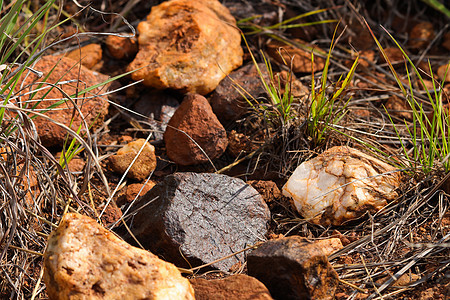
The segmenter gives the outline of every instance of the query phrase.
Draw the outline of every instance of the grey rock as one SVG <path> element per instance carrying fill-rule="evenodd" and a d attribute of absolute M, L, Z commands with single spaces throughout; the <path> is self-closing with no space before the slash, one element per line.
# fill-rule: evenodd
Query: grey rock
<path fill-rule="evenodd" d="M 133 233 L 143 246 L 178 266 L 189 267 L 186 260 L 193 266 L 209 263 L 246 248 L 263 239 L 267 231 L 270 214 L 269 209 L 258 192 L 244 181 L 224 175 L 201 173 L 176 173 L 168 176 L 140 199 L 135 205 L 136 213 L 130 226 Z M 215 263 L 211 266 L 226 272 L 235 264 L 244 262 L 244 252 Z"/>

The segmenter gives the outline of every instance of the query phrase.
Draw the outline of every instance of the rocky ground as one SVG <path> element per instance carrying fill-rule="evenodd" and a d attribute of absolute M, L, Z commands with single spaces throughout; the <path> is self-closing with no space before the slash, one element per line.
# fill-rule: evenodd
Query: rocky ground
<path fill-rule="evenodd" d="M 173 0 L 169 1 L 67 2 L 62 7 L 62 16 L 50 9 L 48 22 L 55 22 L 68 14 L 74 19 L 57 27 L 46 38 L 51 46 L 12 90 L 15 103 L 9 106 L 2 127 L 0 226 L 1 275 L 0 294 L 1 298 L 64 299 L 417 299 L 445 299 L 450 297 L 449 243 L 450 233 L 448 154 L 450 32 L 446 15 L 419 1 L 379 1 L 371 4 L 359 1 L 258 1 Z M 428 162 L 420 162 L 420 153 L 438 153 Z M 39 8 L 39 1 L 29 2 L 27 8 L 32 11 Z M 438 115 L 443 117 L 442 127 L 432 125 Z M 405 64 L 408 58 L 418 68 Z"/>

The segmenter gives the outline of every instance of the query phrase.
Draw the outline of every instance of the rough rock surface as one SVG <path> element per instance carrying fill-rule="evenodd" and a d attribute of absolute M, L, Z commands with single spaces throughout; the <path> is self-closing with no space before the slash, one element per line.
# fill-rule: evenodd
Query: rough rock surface
<path fill-rule="evenodd" d="M 283 195 L 292 198 L 295 207 L 303 217 L 316 224 L 331 225 L 339 225 L 346 221 L 360 217 L 368 211 L 376 212 L 386 205 L 388 200 L 394 200 L 398 195 L 395 190 L 400 184 L 399 173 L 393 172 L 395 168 L 377 159 L 352 148 L 343 146 L 337 146 L 329 149 L 315 158 L 305 162 L 298 166 L 283 188 Z"/>
<path fill-rule="evenodd" d="M 130 203 L 136 199 L 141 197 L 147 193 L 150 189 L 154 187 L 156 183 L 150 180 L 145 185 L 140 183 L 131 184 L 127 186 L 123 201 L 119 203 L 122 205 L 128 203 Z"/>
<path fill-rule="evenodd" d="M 185 259 L 193 266 L 211 262 L 241 250 L 263 239 L 266 233 L 270 216 L 269 209 L 257 191 L 241 180 L 224 175 L 200 173 L 177 173 L 168 176 L 139 200 L 134 206 L 138 211 L 130 227 L 133 233 L 145 247 L 164 258 L 180 266 L 187 266 Z M 211 266 L 227 272 L 235 263 L 244 263 L 244 254 L 240 253 L 227 259 L 215 263 Z M 185 258 L 181 256 L 180 251 Z"/>
<path fill-rule="evenodd" d="M 161 89 L 170 88 L 187 92 L 198 93 L 204 95 L 214 90 L 221 80 L 234 69 L 240 66 L 243 60 L 243 51 L 240 45 L 241 39 L 239 31 L 234 27 L 236 22 L 227 9 L 217 0 L 171 0 L 154 7 L 146 20 L 138 25 L 139 35 L 139 51 L 135 59 L 129 66 L 129 70 L 145 67 L 131 74 L 134 80 L 144 79 L 145 85 Z"/>
<path fill-rule="evenodd" d="M 253 63 L 252 63 L 234 71 L 227 77 L 223 79 L 211 95 L 210 102 L 212 108 L 214 112 L 223 123 L 233 121 L 238 119 L 248 112 L 249 104 L 242 95 L 242 92 L 248 98 L 250 97 L 247 93 L 255 98 L 266 96 L 266 92 L 262 83 L 256 67 Z M 269 81 L 269 77 L 265 65 L 261 63 L 258 65 L 264 76 L 265 82 Z M 243 88 L 245 91 L 240 90 L 239 86 Z"/>
<path fill-rule="evenodd" d="M 100 45 L 98 44 L 90 44 L 85 46 L 84 46 L 79 49 L 76 49 L 67 54 L 67 57 L 76 61 L 81 61 L 82 65 L 89 69 L 92 69 L 95 65 L 101 61 L 102 57 L 102 49 Z"/>
<path fill-rule="evenodd" d="M 241 274 L 237 274 L 223 279 L 208 280 L 201 278 L 190 279 L 190 283 L 194 289 L 196 300 L 230 300 L 234 299 L 245 300 L 271 300 L 272 298 L 266 287 L 259 281 L 253 277 Z"/>
<path fill-rule="evenodd" d="M 50 299 L 175 299 L 195 299 L 193 290 L 187 279 L 183 278 L 175 266 L 161 260 L 151 253 L 131 246 L 118 238 L 112 233 L 103 228 L 92 219 L 78 214 L 68 213 L 62 220 L 57 230 L 50 235 L 47 248 L 44 254 L 44 279 Z"/>
<path fill-rule="evenodd" d="M 173 96 L 163 91 L 154 91 L 151 93 L 147 93 L 142 96 L 133 106 L 133 110 L 147 117 L 145 120 L 148 123 L 149 129 L 153 131 L 153 136 L 155 141 L 162 142 L 163 140 L 163 135 L 166 129 L 168 123 L 178 107 L 180 105 L 177 99 Z"/>
<path fill-rule="evenodd" d="M 285 61 L 290 68 L 292 58 L 292 71 L 296 73 L 298 72 L 303 73 L 311 73 L 312 70 L 311 53 L 305 50 L 277 41 L 272 41 L 267 45 L 267 51 L 270 56 L 280 64 L 284 64 Z M 315 54 L 314 59 L 314 71 L 317 72 L 323 70 L 325 64 L 325 60 Z M 298 43 L 303 44 L 308 44 L 302 41 L 297 40 Z M 307 46 L 315 48 L 310 45 Z M 279 52 L 280 47 L 281 51 Z"/>
<path fill-rule="evenodd" d="M 44 56 L 35 64 L 34 69 L 43 72 L 44 76 L 40 78 L 33 74 L 31 74 L 24 80 L 23 87 L 36 81 L 43 81 L 43 78 L 52 70 L 46 82 L 53 84 L 64 81 L 71 80 L 78 80 L 78 82 L 74 82 L 58 85 L 69 95 L 74 95 L 77 90 L 77 84 L 79 91 L 91 86 L 101 83 L 107 80 L 108 76 L 90 70 L 81 65 L 81 68 L 77 62 L 69 58 L 60 58 L 52 56 Z M 77 101 L 79 107 L 88 127 L 92 125 L 91 130 L 95 130 L 101 124 L 108 111 L 108 102 L 98 97 L 91 97 L 106 91 L 106 87 L 104 86 L 92 90 L 88 93 L 80 95 Z M 54 123 L 44 118 L 38 117 L 34 121 L 39 136 L 43 145 L 47 147 L 56 146 L 62 146 L 67 134 L 67 131 Z M 56 88 L 51 89 L 49 88 L 37 92 L 29 106 L 36 105 L 35 99 L 45 99 L 37 105 L 36 110 L 40 110 L 45 109 L 54 104 L 65 97 Z M 44 113 L 54 120 L 69 127 L 74 108 L 71 101 L 67 101 L 56 108 Z M 81 122 L 81 117 L 77 111 L 74 116 L 74 120 L 71 127 L 76 132 Z M 87 129 L 83 126 L 80 135 Z M 22 97 L 23 102 L 28 101 L 28 98 Z M 36 89 L 37 85 L 33 85 L 32 88 Z M 50 87 L 44 84 L 43 87 Z M 87 97 L 83 100 L 81 97 Z"/>
<path fill-rule="evenodd" d="M 208 157 L 213 160 L 223 154 L 226 149 L 228 142 L 226 131 L 213 112 L 208 102 L 203 96 L 196 94 L 187 95 L 170 120 L 164 136 L 165 143 L 168 157 L 179 165 L 190 165 L 208 162 Z M 202 152 L 204 151 L 207 156 Z"/>
<path fill-rule="evenodd" d="M 276 299 L 334 299 L 334 295 L 338 282 L 338 278 L 337 274 L 328 261 L 320 246 L 301 237 L 297 236 L 290 236 L 292 237 L 283 238 L 266 242 L 248 254 L 247 259 L 248 274 L 256 278 L 266 285 L 272 296 Z"/>
<path fill-rule="evenodd" d="M 247 182 L 249 184 L 259 192 L 262 196 L 266 203 L 269 203 L 279 199 L 281 195 L 281 193 L 275 182 L 268 180 L 269 181 L 261 180 L 252 180 Z"/>
<path fill-rule="evenodd" d="M 315 245 L 319 246 L 322 250 L 326 256 L 328 256 L 337 251 L 343 248 L 343 244 L 339 238 L 327 238 L 329 239 L 318 240 L 314 241 Z"/>
<path fill-rule="evenodd" d="M 140 181 L 146 178 L 155 170 L 157 162 L 154 146 L 149 143 L 144 139 L 139 139 L 129 143 L 117 151 L 117 154 L 110 157 L 109 160 L 110 165 L 113 170 L 118 173 L 124 174 L 127 169 L 131 164 L 142 147 L 142 150 L 138 157 L 128 172 L 126 176 L 133 179 Z"/>
<path fill-rule="evenodd" d="M 136 54 L 138 50 L 138 46 L 136 40 L 132 38 L 115 36 L 109 36 L 106 38 L 105 43 L 110 55 L 116 59 L 129 59 L 133 58 Z"/>

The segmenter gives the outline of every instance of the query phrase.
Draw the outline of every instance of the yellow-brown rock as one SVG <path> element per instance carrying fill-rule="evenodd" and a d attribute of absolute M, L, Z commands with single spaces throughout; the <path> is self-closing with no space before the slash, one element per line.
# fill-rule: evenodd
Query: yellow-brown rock
<path fill-rule="evenodd" d="M 121 240 L 98 224 L 91 218 L 69 212 L 62 220 L 57 230 L 50 235 L 47 248 L 44 254 L 44 279 L 50 299 L 168 299 L 195 299 L 193 290 L 187 279 L 183 278 L 175 266 L 161 260 L 151 253 L 134 247 Z"/>
<path fill-rule="evenodd" d="M 157 162 L 154 146 L 149 143 L 144 139 L 139 139 L 129 143 L 117 151 L 117 154 L 110 157 L 109 160 L 111 168 L 118 173 L 124 174 L 127 169 L 131 164 L 142 147 L 142 150 L 134 163 L 129 170 L 126 176 L 132 179 L 140 181 L 146 178 L 155 170 Z"/>
<path fill-rule="evenodd" d="M 283 188 L 283 195 L 290 197 L 294 206 L 303 217 L 316 224 L 329 225 L 339 225 L 346 221 L 358 218 L 368 211 L 373 213 L 384 207 L 390 200 L 394 200 L 398 195 L 395 190 L 400 184 L 399 174 L 395 172 L 395 168 L 377 159 L 350 147 L 337 146 L 329 149 L 315 158 L 305 162 L 298 166 Z"/>
<path fill-rule="evenodd" d="M 77 49 L 76 49 L 70 52 L 66 57 L 70 58 L 77 61 L 81 61 L 81 64 L 86 67 L 86 68 L 91 69 L 98 63 L 99 63 L 102 58 L 102 50 L 100 45 L 98 44 L 90 44 Z"/>
<path fill-rule="evenodd" d="M 168 88 L 205 95 L 213 90 L 226 75 L 242 64 L 243 51 L 240 45 L 241 37 L 239 32 L 235 27 L 236 22 L 227 9 L 218 0 L 172 0 L 153 7 L 146 20 L 138 25 L 139 34 L 139 51 L 135 59 L 129 66 L 129 70 L 138 70 L 131 75 L 134 80 L 144 79 L 143 84 L 160 89 Z"/>

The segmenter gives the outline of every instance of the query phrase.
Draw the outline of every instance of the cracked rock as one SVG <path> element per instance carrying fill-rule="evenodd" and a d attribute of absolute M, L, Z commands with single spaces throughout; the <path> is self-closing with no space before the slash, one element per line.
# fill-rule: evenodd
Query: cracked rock
<path fill-rule="evenodd" d="M 395 189 L 399 187 L 400 177 L 398 172 L 394 172 L 395 168 L 377 159 L 352 148 L 343 146 L 338 146 L 329 149 L 315 158 L 305 162 L 298 166 L 283 188 L 283 195 L 292 198 L 293 205 L 303 217 L 316 224 L 329 225 L 339 225 L 346 221 L 358 218 L 368 211 L 373 213 L 381 209 L 390 201 L 394 200 L 398 195 Z"/>
<path fill-rule="evenodd" d="M 188 280 L 182 277 L 176 266 L 161 260 L 151 253 L 134 247 L 121 240 L 101 226 L 91 218 L 73 213 L 68 213 L 63 218 L 57 230 L 50 235 L 47 248 L 44 254 L 44 279 L 50 299 L 156 299 L 194 299 L 194 292 Z"/>
<path fill-rule="evenodd" d="M 201 173 L 177 173 L 168 176 L 140 199 L 135 203 L 136 214 L 130 227 L 133 233 L 143 246 L 167 260 L 180 266 L 189 267 L 186 260 L 193 266 L 212 262 L 246 248 L 262 240 L 267 232 L 270 215 L 269 209 L 258 192 L 244 181 L 224 175 Z M 244 253 L 240 253 L 224 260 L 215 263 L 211 266 L 227 272 L 233 265 L 244 262 Z M 132 240 L 129 236 L 125 238 Z"/>

